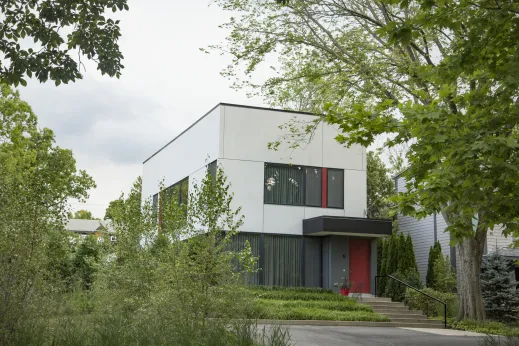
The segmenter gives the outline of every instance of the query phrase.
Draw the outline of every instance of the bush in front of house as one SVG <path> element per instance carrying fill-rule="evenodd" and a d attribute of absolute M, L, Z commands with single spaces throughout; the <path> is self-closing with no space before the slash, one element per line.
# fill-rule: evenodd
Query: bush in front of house
<path fill-rule="evenodd" d="M 256 286 L 251 286 L 252 290 L 267 291 L 288 291 L 295 292 L 326 293 L 333 293 L 332 289 L 328 289 L 317 287 L 301 287 L 279 286 L 269 286 L 260 285 Z"/>
<path fill-rule="evenodd" d="M 511 322 L 519 320 L 519 291 L 517 287 L 518 284 L 513 276 L 513 268 L 507 260 L 503 257 L 497 248 L 493 253 L 489 254 L 485 261 L 485 269 L 481 276 L 481 280 L 482 292 L 485 305 L 485 309 L 488 317 L 500 321 L 507 322 Z"/>
<path fill-rule="evenodd" d="M 412 239 L 408 234 L 406 238 L 401 232 L 398 236 L 395 234 L 384 240 L 380 248 L 382 249 L 380 275 L 390 275 L 414 287 L 419 288 L 423 287 L 418 272 Z M 403 301 L 405 294 L 406 286 L 390 278 L 382 277 L 379 283 L 378 292 L 385 296 L 390 298 L 395 301 Z"/>
<path fill-rule="evenodd" d="M 405 296 L 405 302 L 412 310 L 421 310 L 429 317 L 437 317 L 444 316 L 444 305 L 420 293 L 410 289 L 407 289 Z M 425 288 L 421 291 L 444 302 L 447 304 L 447 317 L 456 317 L 458 312 L 458 301 L 457 294 L 436 291 L 430 288 Z"/>
<path fill-rule="evenodd" d="M 457 285 L 456 274 L 454 269 L 451 264 L 449 256 L 444 256 L 440 254 L 436 259 L 433 265 L 434 281 L 431 288 L 437 291 L 449 293 L 456 293 L 457 289 Z"/>
<path fill-rule="evenodd" d="M 426 286 L 434 289 L 436 285 L 436 279 L 434 269 L 434 265 L 437 259 L 442 256 L 442 252 L 441 245 L 439 241 L 436 241 L 433 246 L 430 247 L 428 262 L 428 267 L 426 277 Z"/>

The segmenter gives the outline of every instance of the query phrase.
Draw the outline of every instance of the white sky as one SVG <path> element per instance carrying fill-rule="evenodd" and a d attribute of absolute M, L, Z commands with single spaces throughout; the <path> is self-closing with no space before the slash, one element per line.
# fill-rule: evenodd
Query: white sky
<path fill-rule="evenodd" d="M 86 64 L 87 68 L 84 78 L 68 85 L 55 86 L 52 82 L 41 84 L 34 80 L 29 81 L 28 86 L 19 88 L 22 98 L 29 102 L 39 119 L 40 126 L 52 129 L 56 135 L 57 144 L 62 147 L 72 149 L 79 169 L 85 169 L 96 181 L 98 189 L 92 190 L 86 204 L 72 203 L 74 210 L 85 209 L 92 211 L 95 217 L 102 218 L 109 202 L 128 190 L 135 178 L 142 174 L 142 162 L 155 151 L 182 131 L 219 102 L 237 103 L 262 106 L 262 99 L 247 99 L 245 91 L 236 92 L 228 87 L 232 84 L 218 73 L 230 62 L 230 57 L 221 56 L 217 53 L 203 54 L 198 48 L 223 42 L 227 32 L 218 28 L 230 15 L 207 0 L 179 1 L 153 0 L 143 1 L 129 0 L 130 11 L 117 15 L 121 20 L 122 38 L 120 42 L 125 67 L 120 80 L 102 76 L 93 64 Z"/>

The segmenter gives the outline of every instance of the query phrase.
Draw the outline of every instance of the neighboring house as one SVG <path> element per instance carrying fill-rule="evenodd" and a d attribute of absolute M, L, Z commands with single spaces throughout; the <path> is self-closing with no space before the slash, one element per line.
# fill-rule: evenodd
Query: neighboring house
<path fill-rule="evenodd" d="M 454 246 L 450 244 L 451 238 L 449 232 L 444 232 L 447 226 L 446 222 L 441 214 L 434 214 L 419 220 L 412 217 L 400 215 L 397 216 L 398 224 L 398 229 L 405 234 L 410 234 L 412 238 L 419 272 L 421 279 L 425 282 L 427 272 L 429 252 L 430 248 L 436 241 L 440 242 L 442 250 L 444 256 L 449 255 L 452 266 L 456 269 L 456 264 L 459 259 Z M 510 260 L 519 260 L 519 248 L 512 249 L 508 246 L 514 242 L 513 238 L 503 236 L 501 228 L 497 227 L 488 231 L 487 240 L 484 250 L 484 257 L 490 252 L 497 248 L 501 249 L 504 256 Z M 394 177 L 396 192 L 406 192 L 405 179 L 402 175 L 403 172 Z M 516 277 L 519 281 L 519 268 L 516 268 Z"/>
<path fill-rule="evenodd" d="M 277 151 L 267 149 L 267 144 L 278 139 L 289 131 L 278 127 L 291 121 L 308 123 L 316 119 L 313 114 L 220 103 L 144 162 L 142 194 L 144 199 L 150 198 L 157 212 L 159 184 L 162 180 L 167 188 L 164 194 L 180 203 L 185 202 L 194 182 L 200 182 L 208 169 L 213 173 L 217 166 L 222 167 L 229 180 L 234 197 L 232 208 L 241 207 L 245 217 L 241 232 L 233 240 L 234 249 L 242 249 L 246 239 L 250 242 L 254 255 L 258 256 L 260 270 L 250 281 L 255 284 L 321 287 L 337 290 L 345 276 L 353 283 L 352 292 L 372 292 L 377 261 L 376 239 L 391 234 L 391 222 L 387 220 L 370 220 L 365 217 L 367 188 L 366 175 L 366 149 L 356 145 L 346 148 L 334 140 L 338 133 L 333 127 L 319 124 L 310 143 L 291 150 L 284 142 Z"/>
<path fill-rule="evenodd" d="M 102 241 L 103 237 L 107 232 L 110 237 L 110 241 L 116 241 L 115 231 L 113 229 L 109 220 L 97 220 L 75 219 L 69 219 L 66 225 L 66 229 L 72 232 L 77 234 L 81 237 L 84 238 L 89 235 L 95 236 L 99 240 L 97 241 Z"/>

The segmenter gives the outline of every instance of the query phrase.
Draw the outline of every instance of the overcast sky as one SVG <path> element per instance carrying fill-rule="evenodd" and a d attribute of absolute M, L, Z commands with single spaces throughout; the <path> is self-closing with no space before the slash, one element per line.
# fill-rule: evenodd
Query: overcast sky
<path fill-rule="evenodd" d="M 157 0 L 140 1 L 129 0 L 130 11 L 120 14 L 122 34 L 120 45 L 124 56 L 122 76 L 119 80 L 101 76 L 96 70 L 95 65 L 88 64 L 84 79 L 71 84 L 55 87 L 53 83 L 41 84 L 33 80 L 28 82 L 28 86 L 19 88 L 22 98 L 29 102 L 37 116 L 41 127 L 48 127 L 55 132 L 58 145 L 73 150 L 78 168 L 86 170 L 96 181 L 98 189 L 92 190 L 86 204 L 72 203 L 73 208 L 91 210 L 96 217 L 102 218 L 109 202 L 128 190 L 135 178 L 142 174 L 142 162 L 149 156 L 191 124 L 219 102 L 237 103 L 262 106 L 261 99 L 247 99 L 245 91 L 237 92 L 229 88 L 231 82 L 220 76 L 220 72 L 230 61 L 230 57 L 223 57 L 215 53 L 209 55 L 201 52 L 199 48 L 222 42 L 227 32 L 217 27 L 230 16 L 208 0 L 177 1 Z"/>

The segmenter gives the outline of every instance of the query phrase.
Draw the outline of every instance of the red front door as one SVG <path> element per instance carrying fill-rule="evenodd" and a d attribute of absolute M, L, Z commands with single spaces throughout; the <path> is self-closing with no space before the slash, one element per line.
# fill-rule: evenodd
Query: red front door
<path fill-rule="evenodd" d="M 350 290 L 355 293 L 370 293 L 370 259 L 371 243 L 369 239 L 349 238 L 349 280 L 352 285 Z"/>

